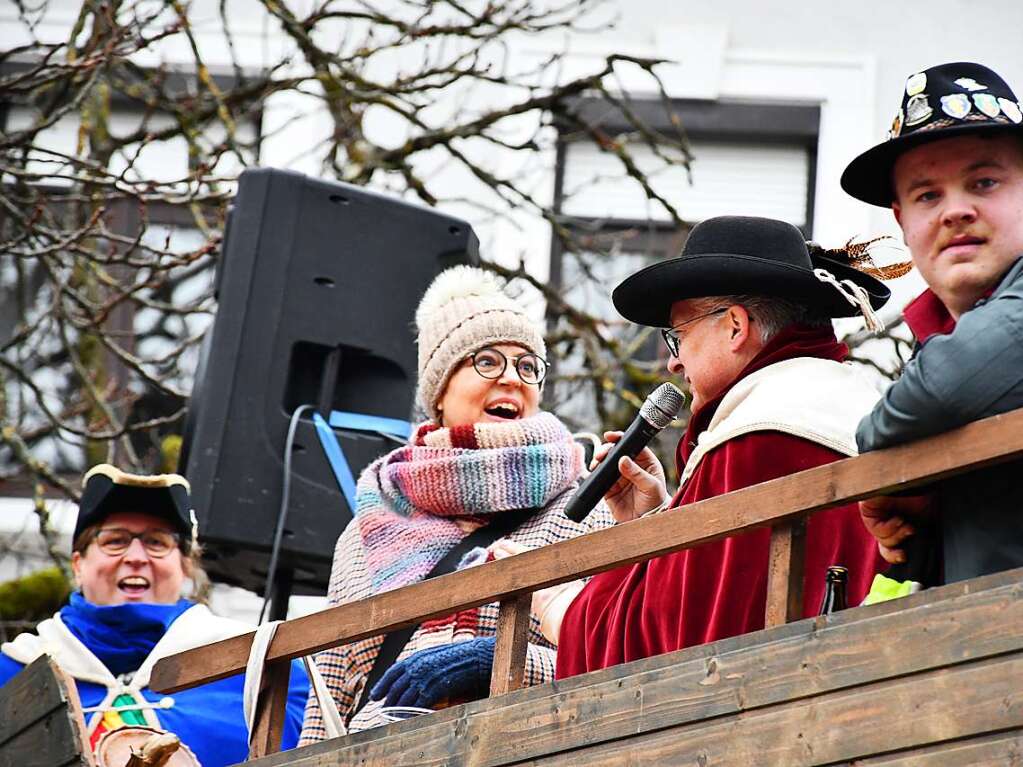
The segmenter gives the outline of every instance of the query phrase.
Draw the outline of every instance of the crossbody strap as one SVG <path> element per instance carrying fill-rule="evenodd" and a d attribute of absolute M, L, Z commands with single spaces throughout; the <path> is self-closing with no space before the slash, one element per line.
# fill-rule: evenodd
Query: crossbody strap
<path fill-rule="evenodd" d="M 478 528 L 455 545 L 434 567 L 425 577 L 424 580 L 453 572 L 466 554 L 474 548 L 489 546 L 498 539 L 514 531 L 538 510 L 531 508 L 499 514 L 491 524 Z M 418 627 L 414 625 L 393 631 L 387 634 L 370 671 L 358 703 L 353 712 L 354 717 L 368 702 L 371 689 L 394 663 Z"/>
<path fill-rule="evenodd" d="M 278 627 L 282 621 L 278 620 L 262 624 L 256 629 L 247 663 L 243 689 L 243 711 L 248 733 L 248 741 L 250 745 L 255 725 L 256 706 L 262 686 L 262 678 L 265 667 L 267 652 Z M 313 659 L 309 655 L 302 658 L 306 669 L 311 689 L 319 704 L 322 715 L 324 729 L 329 739 L 337 738 L 345 734 L 345 729 L 338 709 Z"/>

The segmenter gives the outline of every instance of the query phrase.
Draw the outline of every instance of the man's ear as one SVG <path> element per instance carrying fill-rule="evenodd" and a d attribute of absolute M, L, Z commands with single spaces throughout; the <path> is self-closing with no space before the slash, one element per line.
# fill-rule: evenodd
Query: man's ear
<path fill-rule="evenodd" d="M 729 308 L 726 318 L 729 324 L 729 349 L 734 352 L 741 350 L 747 343 L 750 339 L 751 327 L 751 319 L 749 313 L 746 308 L 740 305 L 734 305 Z"/>
<path fill-rule="evenodd" d="M 901 226 L 901 207 L 897 200 L 893 200 L 892 205 L 892 210 L 897 223 Z"/>

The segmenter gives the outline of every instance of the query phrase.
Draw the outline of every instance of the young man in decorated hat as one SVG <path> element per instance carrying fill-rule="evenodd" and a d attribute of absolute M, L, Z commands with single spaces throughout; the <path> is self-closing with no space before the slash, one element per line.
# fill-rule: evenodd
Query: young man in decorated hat
<path fill-rule="evenodd" d="M 770 219 L 727 216 L 706 220 L 692 230 L 680 257 L 651 266 L 625 280 L 612 294 L 617 311 L 634 322 L 660 328 L 670 353 L 668 370 L 685 381 L 692 395 L 692 416 L 676 454 L 682 484 L 670 501 L 662 468 L 650 450 L 620 461 L 622 477 L 604 498 L 619 523 L 666 508 L 685 505 L 856 454 L 855 425 L 877 400 L 878 392 L 844 361 L 849 350 L 836 339 L 830 318 L 862 313 L 869 318 L 890 297 L 887 288 L 874 278 L 808 247 L 798 228 Z M 764 625 L 770 530 L 758 530 L 594 576 L 566 608 L 558 636 L 558 677 L 565 677 L 759 629 Z M 829 565 L 847 566 L 851 601 L 861 600 L 882 562 L 872 538 L 863 529 L 855 503 L 815 515 L 808 524 L 804 614 L 817 614 Z"/>
<path fill-rule="evenodd" d="M 1023 407 L 1023 212 L 1023 113 L 1018 98 L 1000 76 L 981 64 L 960 62 L 940 65 L 908 77 L 888 139 L 855 158 L 846 169 L 840 183 L 849 194 L 871 204 L 891 208 L 902 230 L 913 261 L 930 288 L 906 307 L 904 315 L 919 345 L 900 378 L 859 426 L 856 439 L 862 451 L 879 449 L 938 433 L 984 417 Z M 1023 565 L 1023 527 L 1019 512 L 1019 479 L 1023 462 L 1015 461 L 943 481 L 932 487 L 932 496 L 911 498 L 885 497 L 864 502 L 860 509 L 886 560 L 905 561 L 904 543 L 924 519 L 937 522 L 943 540 L 944 580 L 952 582 Z"/>

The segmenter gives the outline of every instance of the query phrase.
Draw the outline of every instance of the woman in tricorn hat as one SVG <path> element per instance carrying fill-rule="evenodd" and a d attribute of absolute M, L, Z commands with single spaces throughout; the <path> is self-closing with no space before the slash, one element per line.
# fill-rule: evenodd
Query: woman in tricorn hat
<path fill-rule="evenodd" d="M 74 678 L 83 707 L 91 746 L 101 752 L 132 727 L 145 727 L 175 733 L 203 767 L 218 767 L 245 761 L 248 753 L 248 734 L 242 706 L 242 676 L 236 676 L 176 693 L 167 700 L 147 687 L 154 664 L 162 657 L 250 631 L 252 626 L 213 615 L 205 605 L 181 597 L 187 581 L 201 579 L 196 519 L 190 503 L 188 482 L 179 475 L 139 476 L 102 464 L 86 473 L 70 558 L 76 584 L 68 605 L 38 625 L 36 633 L 24 633 L 0 647 L 0 686 L 42 654 L 50 654 L 65 673 Z M 291 748 L 296 744 L 309 684 L 304 670 L 297 661 L 292 670 L 283 748 Z"/>

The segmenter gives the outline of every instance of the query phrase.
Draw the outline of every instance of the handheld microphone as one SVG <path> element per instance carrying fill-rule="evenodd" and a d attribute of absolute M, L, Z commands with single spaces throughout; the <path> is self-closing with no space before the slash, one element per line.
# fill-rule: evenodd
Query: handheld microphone
<path fill-rule="evenodd" d="M 621 457 L 634 458 L 652 439 L 662 429 L 672 422 L 685 402 L 685 394 L 671 383 L 664 383 L 651 393 L 644 402 L 637 416 L 618 442 L 614 444 L 608 454 L 592 473 L 582 483 L 579 489 L 569 502 L 565 510 L 566 517 L 576 522 L 582 521 L 620 477 L 618 464 Z"/>

